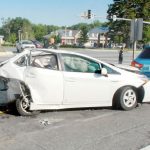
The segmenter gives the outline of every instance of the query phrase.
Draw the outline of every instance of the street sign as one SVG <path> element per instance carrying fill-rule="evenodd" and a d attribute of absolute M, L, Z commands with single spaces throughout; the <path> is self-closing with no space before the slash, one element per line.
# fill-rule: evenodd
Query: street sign
<path fill-rule="evenodd" d="M 135 19 L 133 19 L 131 20 L 130 33 L 130 41 L 135 41 Z"/>
<path fill-rule="evenodd" d="M 143 19 L 141 18 L 137 18 L 139 19 L 132 19 L 131 22 L 131 30 L 130 39 L 131 41 L 135 41 L 142 40 L 143 30 Z"/>
<path fill-rule="evenodd" d="M 117 16 L 115 15 L 112 16 L 113 21 L 116 21 L 117 20 Z"/>
<path fill-rule="evenodd" d="M 136 28 L 137 32 L 136 31 L 137 35 L 136 37 L 138 37 L 136 39 L 138 40 L 142 40 L 143 34 L 143 18 L 138 18 L 137 21 L 137 30 Z"/>

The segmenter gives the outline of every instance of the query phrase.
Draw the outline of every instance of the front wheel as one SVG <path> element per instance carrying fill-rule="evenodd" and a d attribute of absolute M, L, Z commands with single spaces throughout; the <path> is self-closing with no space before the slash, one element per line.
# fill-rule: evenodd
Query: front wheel
<path fill-rule="evenodd" d="M 18 99 L 16 101 L 16 108 L 19 114 L 23 116 L 29 116 L 36 115 L 41 112 L 39 111 L 31 111 L 30 108 L 31 100 L 31 96 L 29 90 L 24 84 L 20 84 L 21 93 L 22 93 Z"/>
<path fill-rule="evenodd" d="M 21 98 L 19 99 L 17 99 L 16 102 L 16 108 L 18 112 L 21 116 L 31 116 L 36 115 L 40 113 L 40 111 L 32 111 L 28 108 L 30 108 L 30 102 L 28 98 L 19 97 Z"/>
<path fill-rule="evenodd" d="M 119 105 L 123 110 L 130 110 L 136 107 L 137 105 L 137 96 L 136 92 L 133 88 L 128 86 L 129 87 L 124 87 L 121 89 L 120 90 L 118 94 L 118 97 L 117 97 Z"/>
<path fill-rule="evenodd" d="M 20 52 L 18 48 L 17 49 L 17 53 L 19 53 Z"/>

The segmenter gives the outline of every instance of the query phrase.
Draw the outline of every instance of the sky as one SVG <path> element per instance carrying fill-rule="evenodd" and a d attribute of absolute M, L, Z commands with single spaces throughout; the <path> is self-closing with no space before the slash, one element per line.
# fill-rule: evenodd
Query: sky
<path fill-rule="evenodd" d="M 8 17 L 13 18 L 20 17 L 28 19 L 33 23 L 38 24 L 54 25 L 61 26 L 70 26 L 76 24 L 80 22 L 90 23 L 94 20 L 98 20 L 102 22 L 106 21 L 105 16 L 106 18 L 107 14 L 108 5 L 112 3 L 114 1 L 112 0 L 1 0 L 0 3 L 0 27 L 2 24 L 1 18 L 3 18 L 7 19 Z M 91 20 L 87 20 L 80 17 L 81 13 L 82 13 L 88 10 L 89 9 L 96 15 L 105 18 L 96 18 Z"/>

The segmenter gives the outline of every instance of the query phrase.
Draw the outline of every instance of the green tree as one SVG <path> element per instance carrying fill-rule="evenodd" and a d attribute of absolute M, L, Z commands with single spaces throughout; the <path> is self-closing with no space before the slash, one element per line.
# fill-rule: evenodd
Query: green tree
<path fill-rule="evenodd" d="M 18 17 L 14 19 L 7 18 L 9 19 L 6 19 L 2 18 L 2 25 L 1 32 L 2 32 L 4 36 L 6 41 L 10 40 L 11 39 L 13 38 L 11 37 L 10 39 L 10 36 L 14 35 L 13 36 L 14 38 L 15 36 L 17 41 L 19 38 L 18 33 L 19 29 L 21 31 L 22 39 L 32 39 L 34 36 L 32 29 L 32 25 L 30 21 L 24 18 Z"/>
<path fill-rule="evenodd" d="M 76 30 L 80 30 L 82 27 L 86 26 L 89 30 L 94 28 L 97 27 L 102 26 L 106 26 L 106 23 L 101 23 L 100 21 L 96 20 L 94 22 L 89 24 L 85 23 L 80 23 L 73 25 L 67 28 L 69 29 Z M 64 28 L 65 30 L 65 27 Z"/>
<path fill-rule="evenodd" d="M 145 25 L 144 28 L 143 39 L 144 43 L 150 43 L 150 25 Z"/>
<path fill-rule="evenodd" d="M 36 39 L 39 41 L 42 41 L 43 40 L 43 36 L 47 34 L 48 33 L 47 28 L 47 26 L 45 25 L 40 24 L 36 25 L 34 23 L 33 28 L 33 30 L 35 38 Z"/>
<path fill-rule="evenodd" d="M 1 17 L 2 23 L 1 33 L 4 35 L 4 40 L 7 40 L 9 38 L 11 31 L 11 24 L 10 23 L 11 19 L 9 18 L 6 19 L 2 18 Z"/>
<path fill-rule="evenodd" d="M 21 27 L 22 33 L 22 39 L 29 39 L 29 40 L 34 38 L 34 33 L 32 27 L 32 25 L 30 21 L 26 19 L 23 19 L 22 28 Z"/>
<path fill-rule="evenodd" d="M 86 23 L 80 23 L 73 25 L 70 27 L 68 27 L 68 29 L 75 30 L 80 30 L 82 27 L 87 26 L 87 27 L 90 26 Z M 64 28 L 65 30 L 65 27 Z"/>
<path fill-rule="evenodd" d="M 10 34 L 10 35 L 7 41 L 11 43 L 15 44 L 17 38 L 15 33 L 14 33 Z"/>
<path fill-rule="evenodd" d="M 47 28 L 47 34 L 48 34 L 61 28 L 61 27 L 56 26 L 52 25 L 48 25 L 46 26 Z"/>
<path fill-rule="evenodd" d="M 86 43 L 87 42 L 89 38 L 88 37 L 88 32 L 89 30 L 87 26 L 81 26 L 80 30 L 80 34 L 79 43 L 82 44 Z"/>
<path fill-rule="evenodd" d="M 55 41 L 56 44 L 61 43 L 61 37 L 58 35 L 57 35 L 54 37 Z"/>
<path fill-rule="evenodd" d="M 104 23 L 99 22 L 101 21 L 95 20 L 93 23 L 89 24 L 89 28 L 92 29 L 96 27 L 99 27 L 103 25 Z"/>
<path fill-rule="evenodd" d="M 150 20 L 150 1 L 148 0 L 118 0 L 120 1 L 114 0 L 113 4 L 110 4 L 107 12 L 108 14 L 108 18 L 110 18 L 111 18 L 111 16 L 115 15 L 119 18 L 127 18 L 131 19 L 138 18 L 142 18 L 146 21 Z M 110 30 L 113 30 L 115 34 L 114 35 L 114 40 L 116 39 L 115 37 L 120 35 L 118 35 L 117 36 L 118 30 L 121 34 L 122 32 L 123 42 L 126 42 L 126 44 L 129 44 L 130 34 L 130 22 L 126 21 L 116 21 L 114 22 L 110 19 L 109 19 L 110 23 L 109 21 Z M 148 27 L 145 25 L 144 26 L 143 42 L 146 43 L 150 36 L 149 32 L 145 32 L 148 30 L 149 31 Z"/>

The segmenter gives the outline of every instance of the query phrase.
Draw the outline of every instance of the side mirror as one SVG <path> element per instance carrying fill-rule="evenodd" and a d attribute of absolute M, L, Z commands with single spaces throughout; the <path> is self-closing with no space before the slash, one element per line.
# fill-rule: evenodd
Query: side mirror
<path fill-rule="evenodd" d="M 107 69 L 106 68 L 102 68 L 101 71 L 101 75 L 108 77 L 106 76 L 108 76 Z"/>

